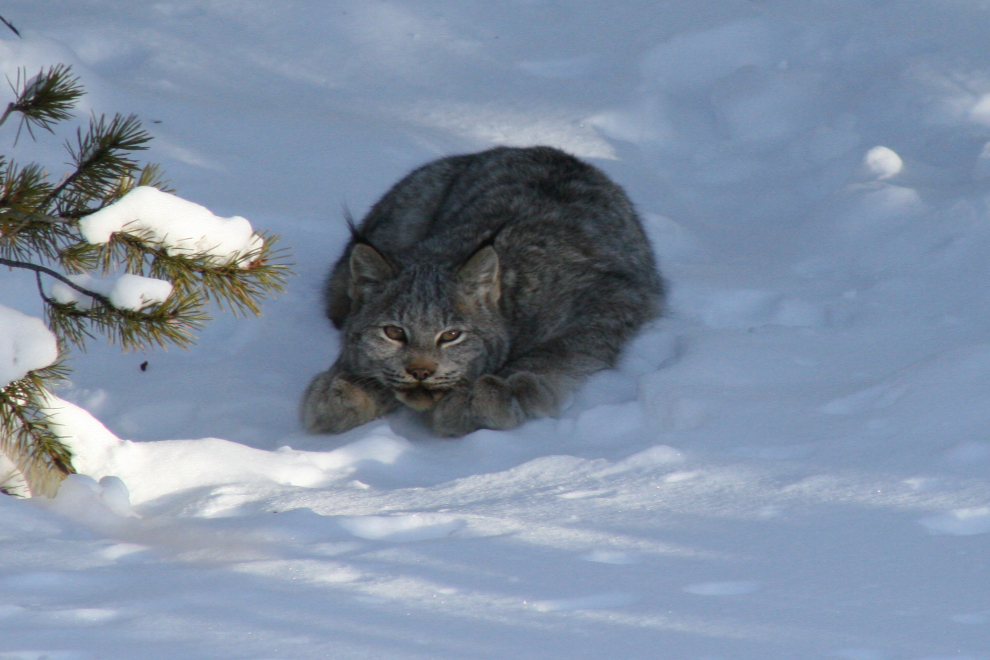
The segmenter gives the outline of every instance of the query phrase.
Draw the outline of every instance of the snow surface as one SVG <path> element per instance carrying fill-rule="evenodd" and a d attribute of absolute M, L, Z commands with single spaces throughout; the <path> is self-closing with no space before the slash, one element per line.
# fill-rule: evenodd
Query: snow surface
<path fill-rule="evenodd" d="M 2 11 L 26 36 L 0 41 L 2 70 L 71 62 L 90 90 L 81 112 L 137 112 L 156 136 L 148 157 L 162 162 L 180 195 L 226 215 L 243 214 L 292 245 L 298 275 L 258 320 L 219 315 L 192 351 L 126 355 L 98 345 L 72 359 L 76 370 L 57 415 L 80 469 L 54 501 L 0 499 L 0 658 L 355 658 L 424 659 L 581 658 L 935 660 L 990 659 L 990 45 L 990 7 L 982 0 L 877 0 L 622 2 L 341 0 L 329 2 L 11 0 Z M 592 160 L 625 186 L 640 210 L 671 287 L 671 313 L 633 342 L 618 369 L 593 376 L 558 419 L 534 421 L 510 432 L 480 431 L 456 442 L 432 438 L 411 415 L 398 414 L 335 437 L 307 437 L 297 429 L 296 404 L 310 377 L 331 362 L 339 342 L 320 313 L 321 277 L 348 239 L 341 204 L 359 216 L 403 173 L 433 158 L 497 144 L 552 144 Z M 38 314 L 33 277 L 3 273 L 0 304 Z M 21 139 L 16 151 L 60 167 L 59 145 Z"/>

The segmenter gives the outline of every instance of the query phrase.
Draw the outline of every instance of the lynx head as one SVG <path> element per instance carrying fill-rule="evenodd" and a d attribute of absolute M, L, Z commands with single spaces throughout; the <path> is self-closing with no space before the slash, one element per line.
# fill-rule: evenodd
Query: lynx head
<path fill-rule="evenodd" d="M 494 371 L 505 361 L 508 351 L 507 331 L 498 306 L 500 292 L 498 255 L 491 246 L 482 247 L 456 269 L 427 263 L 397 268 L 371 246 L 358 242 L 351 251 L 349 294 L 353 308 L 344 327 L 344 350 L 356 375 L 375 380 L 392 390 L 400 401 L 417 410 L 427 410 L 454 386 L 472 381 L 482 374 Z"/>

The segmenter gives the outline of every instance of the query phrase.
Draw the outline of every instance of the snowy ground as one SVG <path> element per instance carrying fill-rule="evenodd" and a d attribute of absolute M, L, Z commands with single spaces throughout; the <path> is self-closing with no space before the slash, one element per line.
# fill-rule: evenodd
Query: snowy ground
<path fill-rule="evenodd" d="M 0 659 L 265 658 L 483 659 L 525 658 L 970 660 L 990 658 L 990 8 L 985 0 L 699 0 L 691 2 L 283 1 L 10 0 L 1 10 L 25 35 L 1 34 L 0 63 L 6 74 L 60 62 L 73 64 L 90 91 L 84 112 L 138 112 L 156 137 L 152 151 L 184 198 L 278 232 L 294 251 L 297 276 L 260 319 L 216 318 L 193 350 L 124 355 L 98 345 L 74 357 L 73 385 L 61 392 L 79 470 L 53 503 L 0 498 Z M 594 377 L 559 419 L 534 422 L 508 433 L 481 431 L 456 442 L 435 439 L 402 414 L 334 438 L 301 435 L 295 413 L 301 390 L 334 356 L 338 340 L 319 313 L 319 280 L 346 240 L 342 203 L 359 215 L 405 171 L 437 156 L 504 144 L 556 145 L 595 162 L 627 188 L 645 218 L 672 291 L 672 312 L 630 347 L 621 369 Z M 0 304 L 37 314 L 32 280 L 2 272 Z M 58 146 L 29 145 L 17 148 L 59 166 Z"/>

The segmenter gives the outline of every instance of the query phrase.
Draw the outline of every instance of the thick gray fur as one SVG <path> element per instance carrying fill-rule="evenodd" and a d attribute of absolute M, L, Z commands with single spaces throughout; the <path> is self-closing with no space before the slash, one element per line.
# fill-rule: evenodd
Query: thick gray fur
<path fill-rule="evenodd" d="M 440 436 L 459 436 L 480 428 L 509 429 L 529 418 L 553 415 L 568 394 L 589 374 L 614 365 L 621 348 L 642 324 L 662 313 L 664 290 L 650 247 L 634 208 L 623 191 L 599 170 L 551 147 L 503 148 L 437 160 L 415 170 L 394 186 L 368 213 L 329 276 L 325 290 L 327 315 L 342 332 L 343 349 L 335 365 L 313 379 L 302 401 L 302 420 L 311 433 L 339 433 L 392 411 L 403 403 L 421 412 Z"/>

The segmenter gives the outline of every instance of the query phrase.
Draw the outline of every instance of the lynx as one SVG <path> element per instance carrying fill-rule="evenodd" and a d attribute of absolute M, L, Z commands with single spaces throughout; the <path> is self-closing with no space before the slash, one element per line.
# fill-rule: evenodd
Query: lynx
<path fill-rule="evenodd" d="M 640 221 L 625 193 L 599 170 L 555 148 L 495 148 L 481 153 L 443 158 L 416 169 L 398 183 L 369 211 L 327 279 L 325 290 L 326 313 L 342 334 L 342 350 L 334 366 L 314 378 L 303 397 L 302 422 L 311 433 L 341 433 L 405 405 L 422 413 L 427 424 L 440 436 L 460 436 L 480 428 L 511 429 L 528 419 L 556 414 L 567 395 L 591 373 L 613 366 L 622 347 L 641 325 L 661 314 L 664 295 L 662 281 Z"/>

